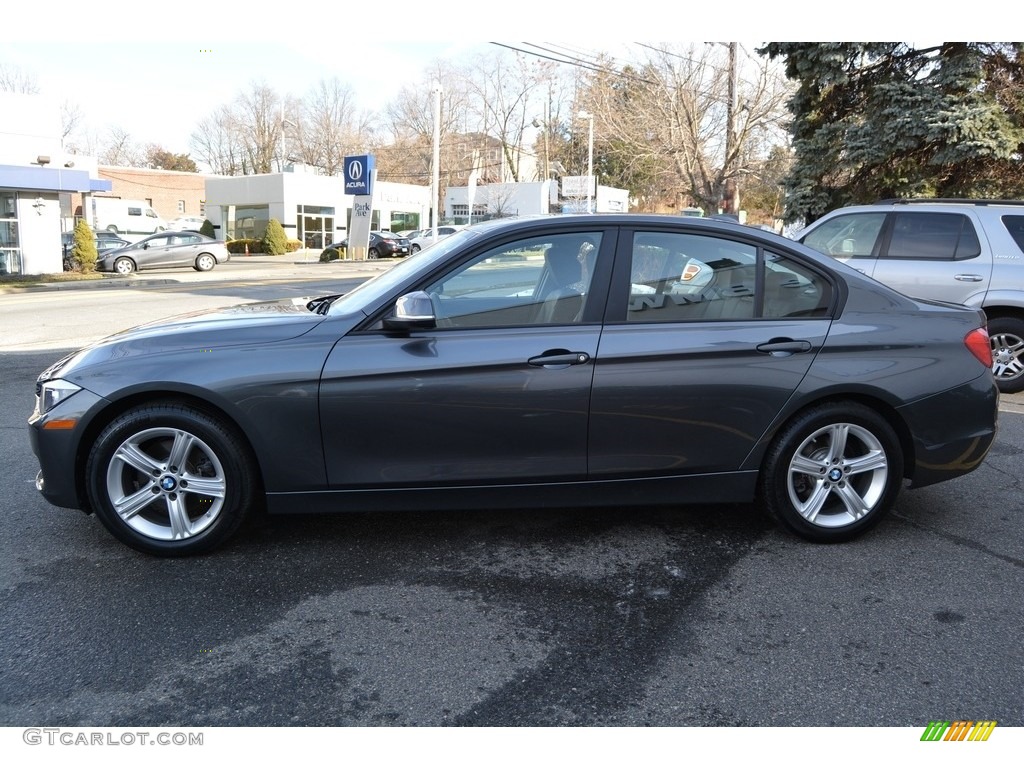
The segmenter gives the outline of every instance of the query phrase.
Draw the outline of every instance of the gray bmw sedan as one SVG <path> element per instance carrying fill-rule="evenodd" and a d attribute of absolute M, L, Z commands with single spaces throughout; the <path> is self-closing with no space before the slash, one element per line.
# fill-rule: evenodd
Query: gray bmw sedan
<path fill-rule="evenodd" d="M 41 467 L 36 486 L 51 503 L 95 514 L 114 536 L 131 547 L 160 556 L 203 552 L 224 543 L 255 508 L 272 512 L 744 502 L 756 499 L 787 529 L 813 542 L 845 542 L 880 522 L 903 486 L 918 487 L 954 478 L 980 466 L 995 436 L 997 404 L 985 315 L 979 310 L 909 298 L 797 243 L 757 229 L 720 221 L 626 214 L 543 217 L 482 223 L 459 232 L 344 295 L 242 305 L 127 330 L 56 362 L 39 376 L 29 435 Z"/>

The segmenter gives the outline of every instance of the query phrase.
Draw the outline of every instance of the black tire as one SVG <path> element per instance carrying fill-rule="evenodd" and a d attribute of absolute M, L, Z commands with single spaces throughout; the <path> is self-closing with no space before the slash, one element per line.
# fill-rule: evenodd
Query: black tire
<path fill-rule="evenodd" d="M 118 416 L 104 429 L 90 449 L 86 467 L 86 481 L 90 504 L 100 521 L 116 538 L 138 551 L 161 556 L 187 556 L 207 551 L 222 544 L 237 530 L 256 498 L 254 469 L 245 445 L 233 428 L 220 419 L 190 406 L 170 402 L 135 407 Z"/>
<path fill-rule="evenodd" d="M 412 244 L 410 249 L 412 253 L 416 253 L 420 251 L 421 247 L 417 244 Z"/>
<path fill-rule="evenodd" d="M 898 437 L 888 422 L 872 409 L 854 402 L 836 402 L 813 407 L 797 415 L 777 436 L 766 455 L 760 478 L 760 496 L 768 512 L 786 528 L 807 540 L 824 543 L 836 543 L 851 540 L 875 526 L 890 510 L 902 485 L 903 457 Z"/>
<path fill-rule="evenodd" d="M 113 271 L 123 275 L 127 275 L 133 273 L 136 268 L 135 263 L 129 257 L 120 257 L 113 262 Z"/>
<path fill-rule="evenodd" d="M 1016 317 L 1004 316 L 991 318 L 988 323 L 988 331 L 991 344 L 993 360 L 993 373 L 999 390 L 1007 394 L 1019 392 L 1024 389 L 1024 320 Z"/>
<path fill-rule="evenodd" d="M 119 235 L 119 230 L 117 226 L 112 224 L 107 226 L 106 230 L 116 235 Z"/>
<path fill-rule="evenodd" d="M 193 268 L 201 272 L 206 272 L 212 270 L 216 265 L 216 258 L 212 255 L 204 252 L 197 257 Z"/>
<path fill-rule="evenodd" d="M 368 259 L 372 259 L 375 260 L 379 258 L 379 251 L 375 248 L 369 248 L 367 255 Z"/>

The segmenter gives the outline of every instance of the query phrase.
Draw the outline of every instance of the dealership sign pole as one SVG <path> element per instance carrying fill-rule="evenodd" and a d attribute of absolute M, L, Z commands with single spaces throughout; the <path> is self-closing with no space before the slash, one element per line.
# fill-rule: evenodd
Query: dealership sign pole
<path fill-rule="evenodd" d="M 373 190 L 376 173 L 373 155 L 347 156 L 344 162 L 344 178 L 345 194 L 354 196 L 348 231 L 348 244 L 346 256 L 351 255 L 353 259 L 362 260 L 366 258 L 369 245 L 373 206 Z"/>

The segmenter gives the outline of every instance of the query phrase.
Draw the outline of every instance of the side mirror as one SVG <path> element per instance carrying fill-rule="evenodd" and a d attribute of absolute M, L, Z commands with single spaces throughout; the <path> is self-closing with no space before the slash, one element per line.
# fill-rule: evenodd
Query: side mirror
<path fill-rule="evenodd" d="M 399 297 L 395 303 L 394 314 L 383 319 L 383 327 L 388 330 L 408 331 L 414 329 L 431 329 L 437 326 L 436 316 L 430 295 L 422 291 L 417 291 Z"/>

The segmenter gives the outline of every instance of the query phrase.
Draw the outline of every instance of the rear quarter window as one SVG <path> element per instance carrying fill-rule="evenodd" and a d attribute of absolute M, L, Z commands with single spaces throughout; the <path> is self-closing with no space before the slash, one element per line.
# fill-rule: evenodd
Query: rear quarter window
<path fill-rule="evenodd" d="M 954 213 L 912 212 L 902 212 L 894 215 L 891 237 L 885 256 L 892 259 L 957 260 L 973 258 L 981 254 L 980 242 L 973 224 L 967 216 Z"/>
<path fill-rule="evenodd" d="M 1002 216 L 1002 222 L 1013 239 L 1019 249 L 1024 253 L 1024 216 L 1008 216 Z"/>

